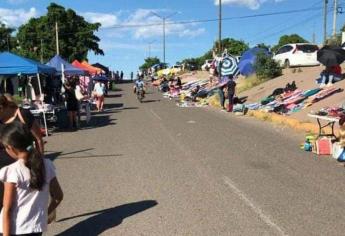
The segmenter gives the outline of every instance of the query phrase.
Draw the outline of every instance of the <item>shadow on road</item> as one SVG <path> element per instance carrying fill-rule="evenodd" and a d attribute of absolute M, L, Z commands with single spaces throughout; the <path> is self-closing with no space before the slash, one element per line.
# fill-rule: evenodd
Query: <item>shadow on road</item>
<path fill-rule="evenodd" d="M 80 222 L 68 229 L 57 235 L 59 236 L 78 235 L 98 235 L 109 229 L 117 226 L 121 224 L 124 219 L 131 216 L 151 208 L 157 205 L 157 201 L 153 200 L 147 200 L 145 201 L 135 202 L 111 208 L 93 212 L 78 215 L 65 218 L 58 220 L 58 222 L 61 222 L 80 217 L 94 215 Z"/>
<path fill-rule="evenodd" d="M 104 97 L 106 98 L 118 98 L 122 97 L 122 94 L 109 94 Z"/>
<path fill-rule="evenodd" d="M 124 104 L 122 103 L 113 103 L 109 104 L 104 104 L 104 109 L 109 109 L 120 108 L 118 109 L 123 108 Z"/>
<path fill-rule="evenodd" d="M 155 99 L 157 100 L 143 100 L 142 103 L 148 103 L 158 102 L 162 101 L 159 99 Z"/>
<path fill-rule="evenodd" d="M 98 113 L 102 115 L 94 115 L 93 115 L 89 123 L 86 123 L 86 121 L 81 121 L 81 126 L 80 130 L 85 130 L 97 128 L 114 125 L 116 125 L 116 123 L 112 121 L 116 121 L 118 119 L 115 119 L 111 118 L 111 115 L 103 115 L 101 114 L 103 113 Z"/>

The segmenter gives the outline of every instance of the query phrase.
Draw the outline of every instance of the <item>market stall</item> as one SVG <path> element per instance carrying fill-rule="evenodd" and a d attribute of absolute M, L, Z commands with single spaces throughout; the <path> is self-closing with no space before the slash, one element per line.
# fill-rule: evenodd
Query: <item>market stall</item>
<path fill-rule="evenodd" d="M 40 74 L 55 74 L 56 71 L 55 68 L 48 66 L 27 58 L 25 58 L 9 52 L 0 53 L 0 75 L 9 76 L 14 76 L 19 74 L 22 75 L 36 75 L 37 77 L 39 89 L 40 96 L 39 103 L 42 105 L 39 109 L 43 116 L 45 131 L 47 137 L 48 135 L 46 115 L 46 107 L 44 102 L 41 83 L 40 78 Z"/>

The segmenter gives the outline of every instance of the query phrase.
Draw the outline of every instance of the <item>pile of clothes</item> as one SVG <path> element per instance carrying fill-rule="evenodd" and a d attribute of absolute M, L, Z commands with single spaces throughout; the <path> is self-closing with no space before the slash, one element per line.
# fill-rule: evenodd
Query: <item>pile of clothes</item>
<path fill-rule="evenodd" d="M 247 104 L 246 107 L 250 110 L 262 110 L 268 112 L 274 112 L 280 114 L 290 114 L 301 110 L 312 105 L 313 104 L 334 94 L 343 91 L 342 89 L 332 87 L 326 88 L 316 88 L 303 91 L 303 90 L 298 89 L 294 81 L 290 84 L 289 82 L 284 88 L 279 88 L 274 90 L 271 95 L 262 99 L 259 103 Z"/>

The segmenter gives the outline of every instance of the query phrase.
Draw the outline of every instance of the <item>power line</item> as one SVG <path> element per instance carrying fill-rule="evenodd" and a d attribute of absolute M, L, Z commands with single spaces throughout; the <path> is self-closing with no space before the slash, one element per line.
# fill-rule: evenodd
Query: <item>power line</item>
<path fill-rule="evenodd" d="M 222 18 L 223 21 L 236 20 L 241 19 L 245 19 L 258 17 L 262 17 L 280 15 L 299 13 L 303 12 L 320 10 L 322 8 L 318 7 L 312 7 L 310 8 L 298 9 L 286 11 L 274 12 L 259 14 L 248 15 L 233 17 L 226 17 Z M 116 25 L 109 27 L 101 27 L 100 30 L 112 29 L 125 28 L 131 28 L 146 27 L 162 25 L 162 23 L 153 23 L 149 24 L 128 24 Z M 218 18 L 214 18 L 212 19 L 188 20 L 171 22 L 167 22 L 166 25 L 170 25 L 189 24 L 202 23 L 215 22 L 219 20 Z"/>
<path fill-rule="evenodd" d="M 261 41 L 263 41 L 269 38 L 282 33 L 290 29 L 300 25 L 303 23 L 306 23 L 312 21 L 314 18 L 319 16 L 319 13 L 312 15 L 311 16 L 304 19 L 298 22 L 284 28 L 280 30 L 273 33 L 269 34 L 264 37 L 263 37 L 258 38 L 263 40 Z M 249 42 L 250 43 L 255 43 L 253 42 L 258 41 L 258 39 L 257 37 L 256 39 Z M 329 8 L 328 13 L 332 11 L 332 9 L 330 9 Z"/>
<path fill-rule="evenodd" d="M 312 11 L 316 11 L 322 9 L 322 7 L 311 7 L 309 8 L 289 10 L 287 11 L 271 12 L 259 14 L 248 15 L 233 17 L 226 17 L 222 18 L 223 21 L 240 20 L 253 18 L 260 17 L 274 16 L 294 14 L 297 13 L 303 13 Z M 116 25 L 109 27 L 102 27 L 98 29 L 101 30 L 105 30 L 118 29 L 127 28 L 127 29 L 131 28 L 150 27 L 156 26 L 160 26 L 162 25 L 161 21 L 156 23 L 144 24 L 126 24 Z M 169 22 L 164 23 L 167 25 L 181 25 L 201 23 L 206 23 L 215 22 L 219 20 L 219 19 L 214 18 L 212 19 L 188 20 Z M 80 34 L 86 34 L 94 32 L 93 30 L 86 31 L 80 32 L 63 32 L 63 29 L 60 28 L 60 32 L 59 35 L 61 36 L 72 35 L 77 33 Z M 33 35 L 38 35 L 35 33 L 30 33 Z M 19 29 L 17 28 L 19 27 L 15 28 L 13 29 Z"/>
<path fill-rule="evenodd" d="M 264 29 L 260 29 L 260 31 L 249 35 L 248 38 L 254 38 L 252 37 L 260 38 L 264 37 L 269 32 L 274 32 L 275 30 L 276 29 L 281 28 L 281 27 L 286 25 L 286 19 L 282 19 L 284 20 L 278 24 L 276 24 L 273 26 L 268 27 Z M 323 1 L 324 0 L 320 0 L 310 6 L 311 8 L 321 4 Z M 321 10 L 322 8 L 322 6 L 318 6 L 320 7 Z M 259 36 L 261 37 L 258 37 Z"/>

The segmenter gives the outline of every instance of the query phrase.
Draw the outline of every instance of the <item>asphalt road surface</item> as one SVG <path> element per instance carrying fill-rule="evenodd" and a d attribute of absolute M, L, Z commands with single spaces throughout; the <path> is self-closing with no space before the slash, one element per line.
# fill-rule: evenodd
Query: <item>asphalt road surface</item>
<path fill-rule="evenodd" d="M 58 132 L 49 137 L 47 146 L 48 156 L 54 160 L 59 178 L 65 194 L 64 200 L 57 213 L 58 221 L 50 225 L 47 235 L 145 235 L 149 236 L 180 235 L 330 235 L 345 235 L 345 168 L 330 158 L 316 157 L 299 149 L 299 143 L 304 140 L 286 128 L 277 127 L 245 117 L 236 117 L 227 113 L 203 108 L 178 108 L 173 101 L 163 99 L 159 93 L 150 89 L 144 103 L 140 104 L 131 91 L 131 85 L 120 85 L 121 91 L 111 93 L 106 100 L 106 110 L 102 113 L 94 113 L 90 124 L 77 132 Z"/>

